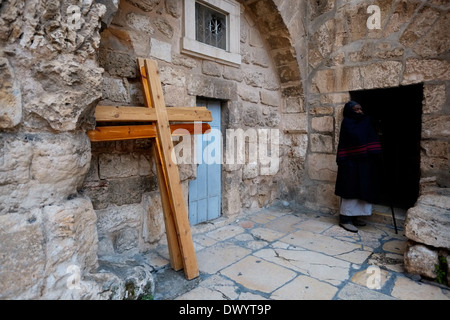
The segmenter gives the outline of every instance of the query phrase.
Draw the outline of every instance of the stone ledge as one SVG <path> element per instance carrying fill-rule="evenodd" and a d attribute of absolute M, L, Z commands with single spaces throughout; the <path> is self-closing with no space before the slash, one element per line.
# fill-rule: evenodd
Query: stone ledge
<path fill-rule="evenodd" d="M 421 243 L 438 248 L 445 248 L 450 249 L 450 189 L 446 188 L 436 188 L 435 192 L 431 192 L 420 196 L 415 206 L 407 211 L 407 217 L 405 223 L 405 235 L 410 239 L 416 242 Z"/>

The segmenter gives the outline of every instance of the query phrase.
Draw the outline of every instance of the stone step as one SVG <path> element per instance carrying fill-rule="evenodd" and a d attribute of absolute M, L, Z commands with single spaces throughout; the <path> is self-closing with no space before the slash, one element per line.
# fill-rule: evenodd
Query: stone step
<path fill-rule="evenodd" d="M 371 222 L 386 224 L 394 226 L 391 208 L 389 206 L 381 205 L 373 205 L 373 211 L 372 216 L 367 220 Z M 404 229 L 404 224 L 406 217 L 406 210 L 401 208 L 394 207 L 394 213 L 396 221 L 397 227 L 399 229 Z"/>

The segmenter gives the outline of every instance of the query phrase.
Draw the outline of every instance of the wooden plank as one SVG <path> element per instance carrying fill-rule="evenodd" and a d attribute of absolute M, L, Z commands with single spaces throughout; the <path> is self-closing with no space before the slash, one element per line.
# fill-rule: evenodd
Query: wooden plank
<path fill-rule="evenodd" d="M 132 106 L 104 106 L 98 105 L 95 110 L 95 118 L 97 122 L 122 122 L 126 121 L 145 122 L 157 121 L 156 110 L 153 108 L 140 107 Z M 204 107 L 171 107 L 166 109 L 170 121 L 185 122 L 192 122 L 197 121 L 208 122 L 212 121 L 211 113 Z"/>
<path fill-rule="evenodd" d="M 192 279 L 198 276 L 199 272 L 188 218 L 188 214 L 185 202 L 177 165 L 172 160 L 171 153 L 174 147 L 171 136 L 168 114 L 166 110 L 163 92 L 160 80 L 158 67 L 155 61 L 146 59 L 144 62 L 145 70 L 147 77 L 147 81 L 151 94 L 151 105 L 155 108 L 157 116 L 157 121 L 156 125 L 157 131 L 157 136 L 160 146 L 162 166 L 164 170 L 169 193 L 169 199 L 173 210 L 175 225 L 179 241 L 179 245 L 183 259 L 184 272 L 187 279 Z"/>
<path fill-rule="evenodd" d="M 118 126 L 113 126 L 97 127 L 93 130 L 87 131 L 87 135 L 92 142 L 125 140 L 148 138 L 154 138 L 157 136 L 156 127 L 153 123 L 148 125 Z M 202 134 L 211 129 L 210 125 L 206 123 L 197 124 L 187 123 L 181 124 L 171 124 L 170 129 L 173 136 L 178 136 L 190 134 Z"/>
<path fill-rule="evenodd" d="M 170 264 L 173 269 L 177 271 L 182 269 L 184 266 L 179 241 L 175 224 L 174 212 L 170 201 L 166 175 L 162 166 L 161 159 L 161 148 L 158 139 L 155 139 L 155 143 L 153 145 L 153 151 L 160 193 L 166 232 L 166 236 L 168 244 L 169 258 Z M 138 66 L 141 76 L 141 83 L 143 87 L 144 97 L 144 102 L 147 108 L 152 108 L 151 99 L 151 93 L 148 85 L 147 76 L 144 64 L 144 60 L 142 58 L 138 58 Z"/>
<path fill-rule="evenodd" d="M 158 184 L 160 188 L 161 203 L 163 210 L 163 214 L 165 225 L 167 242 L 168 242 L 169 259 L 171 267 L 176 271 L 183 269 L 184 265 L 178 238 L 177 233 L 173 211 L 170 201 L 168 187 L 163 167 L 161 162 L 160 147 L 158 139 L 155 139 L 153 146 L 153 151 L 157 173 Z"/>

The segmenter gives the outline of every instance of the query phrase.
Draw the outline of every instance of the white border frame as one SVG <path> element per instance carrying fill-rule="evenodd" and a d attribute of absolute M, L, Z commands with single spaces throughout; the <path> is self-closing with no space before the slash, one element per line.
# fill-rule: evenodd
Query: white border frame
<path fill-rule="evenodd" d="M 181 41 L 181 52 L 198 57 L 224 63 L 233 66 L 238 66 L 241 64 L 240 43 L 240 4 L 233 0 L 184 0 L 184 36 Z M 195 4 L 197 1 L 213 8 L 219 11 L 224 12 L 227 16 L 227 51 L 210 45 L 208 45 L 195 40 L 195 32 L 196 28 L 195 23 Z"/>

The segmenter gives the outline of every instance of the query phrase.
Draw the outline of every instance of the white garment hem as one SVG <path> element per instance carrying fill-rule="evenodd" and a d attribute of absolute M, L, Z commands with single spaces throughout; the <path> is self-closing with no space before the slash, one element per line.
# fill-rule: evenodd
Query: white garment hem
<path fill-rule="evenodd" d="M 340 214 L 346 216 L 368 216 L 372 215 L 372 204 L 360 199 L 347 199 L 341 198 L 340 210 Z"/>

